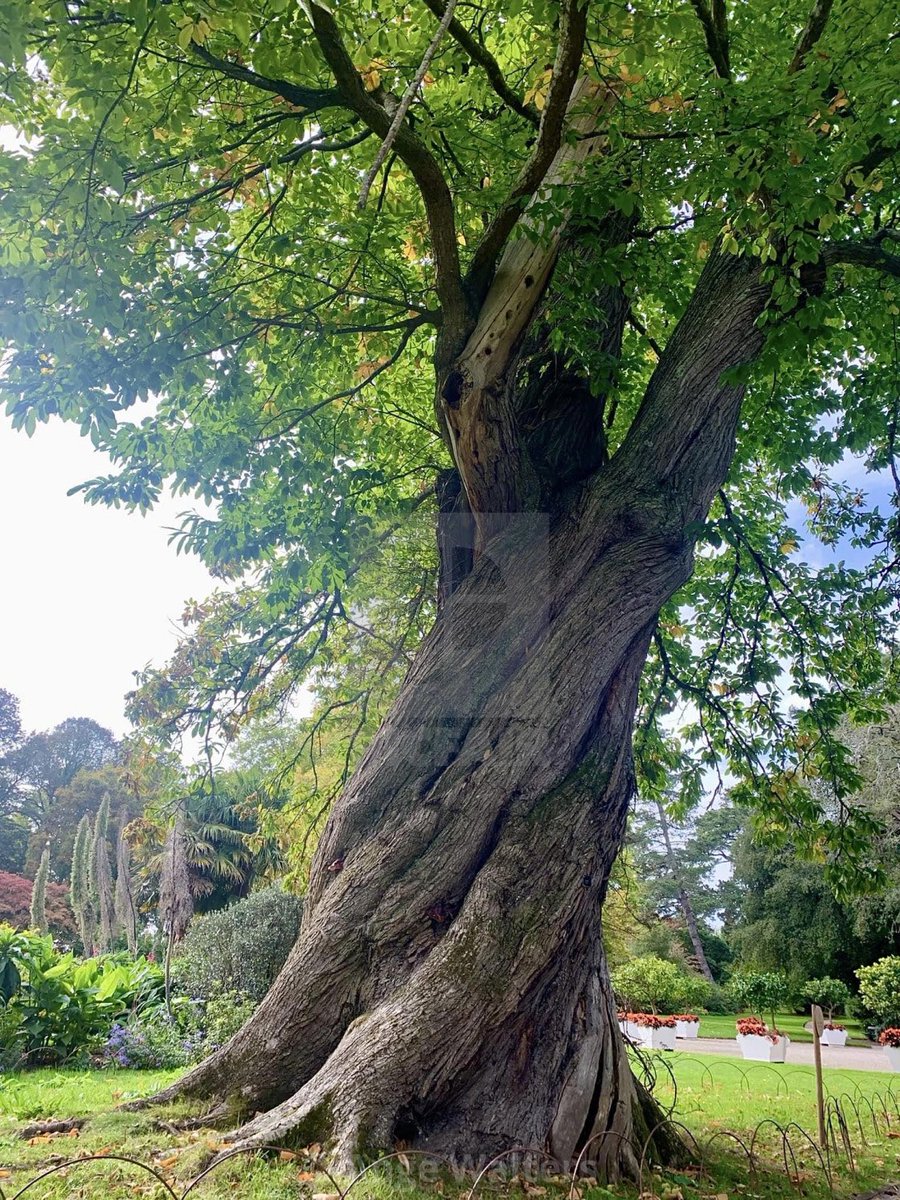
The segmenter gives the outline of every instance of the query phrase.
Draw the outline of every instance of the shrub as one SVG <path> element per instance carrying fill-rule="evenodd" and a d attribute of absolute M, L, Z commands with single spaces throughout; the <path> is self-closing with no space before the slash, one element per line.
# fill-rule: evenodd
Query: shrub
<path fill-rule="evenodd" d="M 130 1010 L 159 1003 L 162 992 L 162 971 L 144 960 L 131 961 L 115 955 L 81 961 L 55 950 L 51 937 L 0 926 L 0 1007 L 4 1026 L 9 1023 L 16 1031 L 12 1053 L 25 1065 L 60 1062 L 97 1048 L 103 1042 L 114 1022 Z"/>
<path fill-rule="evenodd" d="M 855 971 L 860 983 L 860 998 L 866 1010 L 885 1024 L 900 1024 L 900 956 L 888 956 Z"/>
<path fill-rule="evenodd" d="M 180 949 L 172 968 L 179 985 L 193 996 L 205 999 L 231 992 L 259 1001 L 276 977 L 297 937 L 302 913 L 302 899 L 285 892 L 276 885 L 255 893 L 225 909 L 195 919 Z"/>
<path fill-rule="evenodd" d="M 702 978 L 688 974 L 673 963 L 653 956 L 635 959 L 613 972 L 612 979 L 615 992 L 625 1008 L 648 1009 L 652 1012 L 702 1006 L 709 993 L 709 986 Z"/>
<path fill-rule="evenodd" d="M 172 1069 L 187 1066 L 198 1060 L 194 1052 L 194 1045 L 175 1020 L 169 1019 L 164 1012 L 155 1012 L 134 1018 L 126 1024 L 115 1024 L 110 1031 L 102 1051 L 104 1060 L 108 1065 L 129 1069 Z"/>
<path fill-rule="evenodd" d="M 222 1045 L 249 1019 L 257 1004 L 252 999 L 233 993 L 223 993 L 204 1001 L 193 1001 L 186 997 L 177 997 L 173 1003 L 173 1014 L 171 1018 L 163 1005 L 134 1014 L 127 1022 L 117 1023 L 113 1026 L 102 1049 L 102 1056 L 107 1066 L 134 1069 L 172 1069 L 195 1064 Z"/>
<path fill-rule="evenodd" d="M 779 972 L 748 972 L 733 976 L 728 989 L 739 1010 L 748 1010 L 754 1013 L 764 1013 L 771 1016 L 771 1029 L 777 1031 L 776 1012 L 787 1003 L 791 994 L 791 986 L 787 977 Z"/>
<path fill-rule="evenodd" d="M 820 979 L 810 979 L 803 985 L 803 996 L 808 1005 L 817 1004 L 824 1009 L 830 1022 L 836 1009 L 845 1009 L 850 997 L 850 990 L 844 982 L 832 977 L 824 977 Z"/>

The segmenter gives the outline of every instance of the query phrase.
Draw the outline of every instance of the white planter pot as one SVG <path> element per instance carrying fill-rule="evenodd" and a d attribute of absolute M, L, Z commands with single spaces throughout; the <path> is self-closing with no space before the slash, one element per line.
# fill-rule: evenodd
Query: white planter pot
<path fill-rule="evenodd" d="M 826 1030 L 822 1032 L 820 1040 L 823 1045 L 844 1047 L 846 1044 L 848 1035 L 846 1030 Z"/>
<path fill-rule="evenodd" d="M 676 1028 L 650 1028 L 643 1026 L 633 1026 L 634 1032 L 632 1036 L 634 1041 L 643 1048 L 658 1050 L 675 1050 Z"/>
<path fill-rule="evenodd" d="M 780 1036 L 773 1042 L 770 1038 L 761 1035 L 749 1034 L 744 1035 L 738 1034 L 736 1039 L 744 1058 L 752 1061 L 775 1062 L 782 1063 L 786 1061 L 786 1054 L 790 1039 L 786 1035 Z"/>
<path fill-rule="evenodd" d="M 681 1039 L 697 1039 L 699 1032 L 699 1021 L 695 1022 L 676 1021 L 676 1038 Z"/>
<path fill-rule="evenodd" d="M 900 1072 L 900 1047 L 885 1046 L 884 1050 L 891 1068 L 894 1071 Z"/>

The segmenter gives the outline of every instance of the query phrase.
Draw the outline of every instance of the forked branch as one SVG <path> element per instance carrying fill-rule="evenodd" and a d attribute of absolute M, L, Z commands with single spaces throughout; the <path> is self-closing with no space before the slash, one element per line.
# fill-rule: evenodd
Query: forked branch
<path fill-rule="evenodd" d="M 711 5 L 706 4 L 706 0 L 690 0 L 696 12 L 703 28 L 708 53 L 720 78 L 730 80 L 731 76 L 729 48 L 726 13 L 724 0 L 711 0 Z"/>
<path fill-rule="evenodd" d="M 532 154 L 506 200 L 492 220 L 476 250 L 466 280 L 477 296 L 482 297 L 490 285 L 495 266 L 511 232 L 522 214 L 529 200 L 542 184 L 562 144 L 567 111 L 578 76 L 586 35 L 587 5 L 581 0 L 563 0 L 558 45 L 545 107 L 542 114 L 536 142 Z"/>
<path fill-rule="evenodd" d="M 450 35 L 467 54 L 473 62 L 482 67 L 494 91 L 508 108 L 536 127 L 540 124 L 540 117 L 535 109 L 524 103 L 508 83 L 497 61 L 482 42 L 477 38 L 454 16 L 449 22 L 448 31 Z M 447 9 L 446 0 L 424 0 L 425 4 L 436 17 L 443 17 Z"/>

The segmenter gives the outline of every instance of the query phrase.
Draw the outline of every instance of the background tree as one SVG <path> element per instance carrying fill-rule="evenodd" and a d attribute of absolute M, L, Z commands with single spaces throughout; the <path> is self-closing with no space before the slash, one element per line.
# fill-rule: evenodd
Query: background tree
<path fill-rule="evenodd" d="M 6 812 L 27 824 L 30 834 L 26 871 L 35 869 L 44 843 L 54 828 L 53 812 L 62 790 L 69 787 L 82 769 L 94 770 L 114 761 L 119 753 L 118 743 L 112 733 L 90 718 L 67 718 L 51 731 L 31 734 L 6 756 L 7 767 L 17 781 Z"/>
<path fill-rule="evenodd" d="M 692 975 L 680 969 L 674 964 L 653 956 L 648 956 L 635 959 L 612 972 L 612 981 L 617 997 L 629 1011 L 648 1011 L 670 1015 L 694 1007 L 702 1006 L 709 991 L 706 981 L 696 974 Z"/>
<path fill-rule="evenodd" d="M 18 698 L 5 689 L 0 688 L 0 871 L 19 872 L 24 869 L 28 838 L 27 824 L 16 814 L 18 790 L 18 773 L 11 758 L 22 737 Z"/>
<path fill-rule="evenodd" d="M 741 827 L 747 820 L 747 814 L 728 804 L 684 815 L 678 820 L 668 812 L 663 796 L 649 803 L 638 801 L 629 824 L 628 839 L 636 870 L 642 879 L 645 935 L 637 939 L 636 946 L 640 953 L 675 942 L 679 956 L 687 955 L 694 965 L 710 982 L 721 979 L 723 967 L 730 957 L 726 944 L 714 933 L 713 925 L 718 923 L 726 900 L 721 884 L 730 873 L 732 846 Z"/>
<path fill-rule="evenodd" d="M 152 793 L 142 792 L 136 785 L 126 766 L 115 763 L 108 763 L 96 769 L 80 769 L 69 784 L 59 790 L 47 818 L 46 827 L 53 844 L 55 857 L 65 856 L 65 861 L 55 865 L 55 876 L 62 882 L 67 882 L 74 846 L 74 837 L 82 816 L 87 815 L 93 823 L 105 798 L 108 798 L 110 826 L 118 823 L 123 812 L 128 811 L 135 815 L 141 812 L 145 804 L 155 801 Z"/>
<path fill-rule="evenodd" d="M 254 1147 L 315 1126 L 341 1164 L 395 1137 L 478 1158 L 512 1144 L 541 1144 L 567 1162 L 590 1140 L 601 1170 L 636 1170 L 631 1148 L 659 1116 L 626 1067 L 600 935 L 600 910 L 636 783 L 632 733 L 648 799 L 674 764 L 695 793 L 716 765 L 844 890 L 868 872 L 873 819 L 847 801 L 859 779 L 835 732 L 840 715 L 879 716 L 895 684 L 882 665 L 897 607 L 895 515 L 845 485 L 839 463 L 848 449 L 876 469 L 894 463 L 896 231 L 896 13 L 882 4 L 635 5 L 569 0 L 546 6 L 479 0 L 456 13 L 436 0 L 414 7 L 203 1 L 188 13 L 166 3 L 61 7 L 7 0 L 1 120 L 21 132 L 21 152 L 2 164 L 4 389 L 13 423 L 29 432 L 52 415 L 75 421 L 113 461 L 113 473 L 85 484 L 87 499 L 147 509 L 167 485 L 212 507 L 184 516 L 175 542 L 201 555 L 224 582 L 220 596 L 188 613 L 185 637 L 170 669 L 148 671 L 130 708 L 156 738 L 200 737 L 211 757 L 251 714 L 282 708 L 349 627 L 379 640 L 373 610 L 410 632 L 381 650 L 396 669 L 440 603 L 396 698 L 327 817 L 314 855 L 299 943 L 248 1027 L 173 1089 L 257 1110 L 234 1144 Z M 787 512 L 799 500 L 820 538 L 865 549 L 862 566 L 806 562 Z M 826 773 L 833 789 L 827 805 L 807 784 Z M 689 709 L 688 727 L 672 733 L 670 715 Z"/>
<path fill-rule="evenodd" d="M 789 968 L 793 982 L 799 986 L 808 978 L 831 975 L 853 985 L 855 968 L 882 955 L 896 945 L 896 935 L 868 938 L 859 934 L 854 900 L 837 899 L 824 876 L 820 865 L 803 860 L 793 843 L 773 847 L 757 840 L 749 830 L 735 842 L 733 876 L 722 889 L 727 899 L 725 934 L 734 952 L 745 964 L 764 970 L 780 970 L 785 964 L 786 947 L 790 947 Z"/>

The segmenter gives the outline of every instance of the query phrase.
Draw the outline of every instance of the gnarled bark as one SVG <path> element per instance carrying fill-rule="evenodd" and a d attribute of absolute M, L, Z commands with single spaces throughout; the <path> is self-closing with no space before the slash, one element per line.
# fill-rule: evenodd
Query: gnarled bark
<path fill-rule="evenodd" d="M 690 575 L 695 534 L 731 460 L 742 390 L 722 382 L 722 371 L 756 355 L 762 338 L 754 325 L 766 298 L 754 266 L 714 254 L 657 369 L 629 434 L 613 459 L 557 496 L 550 513 L 508 513 L 502 531 L 483 544 L 423 646 L 395 703 L 330 818 L 314 861 L 300 938 L 279 978 L 252 1020 L 223 1048 L 163 1095 L 226 1096 L 256 1114 L 236 1135 L 239 1145 L 262 1145 L 296 1134 L 327 1142 L 341 1167 L 396 1138 L 473 1162 L 515 1145 L 540 1146 L 568 1163 L 593 1139 L 591 1158 L 610 1176 L 635 1170 L 637 1147 L 655 1123 L 652 1107 L 627 1068 L 603 956 L 599 915 L 632 792 L 631 736 L 638 682 L 660 607 Z"/>

